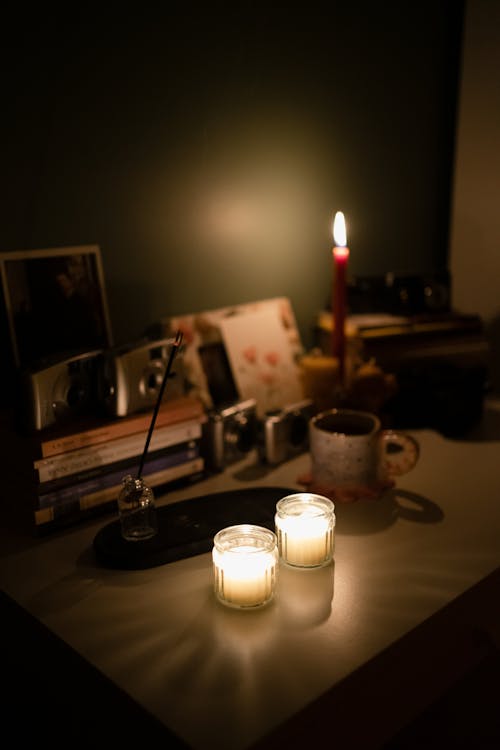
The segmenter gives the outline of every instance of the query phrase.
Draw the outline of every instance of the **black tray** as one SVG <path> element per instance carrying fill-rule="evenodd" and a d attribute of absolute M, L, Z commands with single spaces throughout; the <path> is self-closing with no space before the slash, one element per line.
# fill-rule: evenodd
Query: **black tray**
<path fill-rule="evenodd" d="M 198 497 L 157 508 L 159 532 L 149 540 L 129 542 L 123 539 L 119 520 L 114 521 L 100 529 L 93 541 L 94 553 L 100 565 L 108 568 L 129 570 L 150 568 L 210 551 L 213 546 L 213 538 L 218 531 L 228 526 L 247 523 L 258 525 L 274 531 L 274 516 L 278 500 L 297 491 L 296 489 L 277 487 L 258 487 L 212 494 Z"/>

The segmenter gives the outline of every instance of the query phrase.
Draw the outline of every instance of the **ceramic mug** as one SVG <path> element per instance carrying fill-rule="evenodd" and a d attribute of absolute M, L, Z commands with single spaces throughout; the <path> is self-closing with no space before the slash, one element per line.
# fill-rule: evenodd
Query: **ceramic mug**
<path fill-rule="evenodd" d="M 314 485 L 333 489 L 352 490 L 359 494 L 361 487 L 372 487 L 383 481 L 407 473 L 416 465 L 419 455 L 419 446 L 416 440 L 408 434 L 396 430 L 382 429 L 380 419 L 373 413 L 350 409 L 334 408 L 317 414 L 309 421 L 309 431 L 312 481 Z"/>

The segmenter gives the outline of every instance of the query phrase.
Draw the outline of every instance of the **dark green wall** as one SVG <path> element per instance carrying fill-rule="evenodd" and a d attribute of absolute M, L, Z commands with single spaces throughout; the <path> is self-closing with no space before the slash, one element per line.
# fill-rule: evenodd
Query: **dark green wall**
<path fill-rule="evenodd" d="M 343 210 L 347 219 L 351 275 L 383 274 L 388 271 L 421 273 L 444 269 L 447 264 L 450 187 L 462 3 L 425 1 L 417 3 L 308 3 L 297 9 L 283 2 L 227 4 L 171 3 L 149 13 L 140 5 L 133 15 L 92 15 L 86 6 L 72 17 L 29 14 L 5 19 L 3 53 L 3 154 L 0 250 L 25 249 L 95 243 L 101 245 L 112 324 L 117 342 L 134 339 L 162 316 L 281 295 L 290 296 L 306 346 L 316 311 L 329 302 L 331 266 L 331 226 L 335 210 Z"/>

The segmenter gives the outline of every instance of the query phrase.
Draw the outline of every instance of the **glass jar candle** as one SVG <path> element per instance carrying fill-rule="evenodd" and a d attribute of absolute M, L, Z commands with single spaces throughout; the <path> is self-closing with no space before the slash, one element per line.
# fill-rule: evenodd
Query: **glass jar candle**
<path fill-rule="evenodd" d="M 316 567 L 326 565 L 332 560 L 334 551 L 334 538 L 335 516 L 333 502 L 324 496 L 310 493 L 296 493 L 283 498 L 276 504 L 275 524 L 279 554 L 282 560 L 289 565 L 300 567 Z"/>
<path fill-rule="evenodd" d="M 278 555 L 276 534 L 266 528 L 249 524 L 243 524 L 225 528 L 216 534 L 212 551 L 215 595 L 224 604 L 238 608 L 255 608 L 268 603 L 274 596 L 277 575 Z"/>

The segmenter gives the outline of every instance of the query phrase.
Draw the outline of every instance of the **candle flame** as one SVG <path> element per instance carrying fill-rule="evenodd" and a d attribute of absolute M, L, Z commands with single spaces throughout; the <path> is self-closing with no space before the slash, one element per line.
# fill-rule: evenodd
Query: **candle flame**
<path fill-rule="evenodd" d="M 345 220 L 343 212 L 338 211 L 335 216 L 333 227 L 333 233 L 335 245 L 341 247 L 347 247 L 346 231 Z"/>

